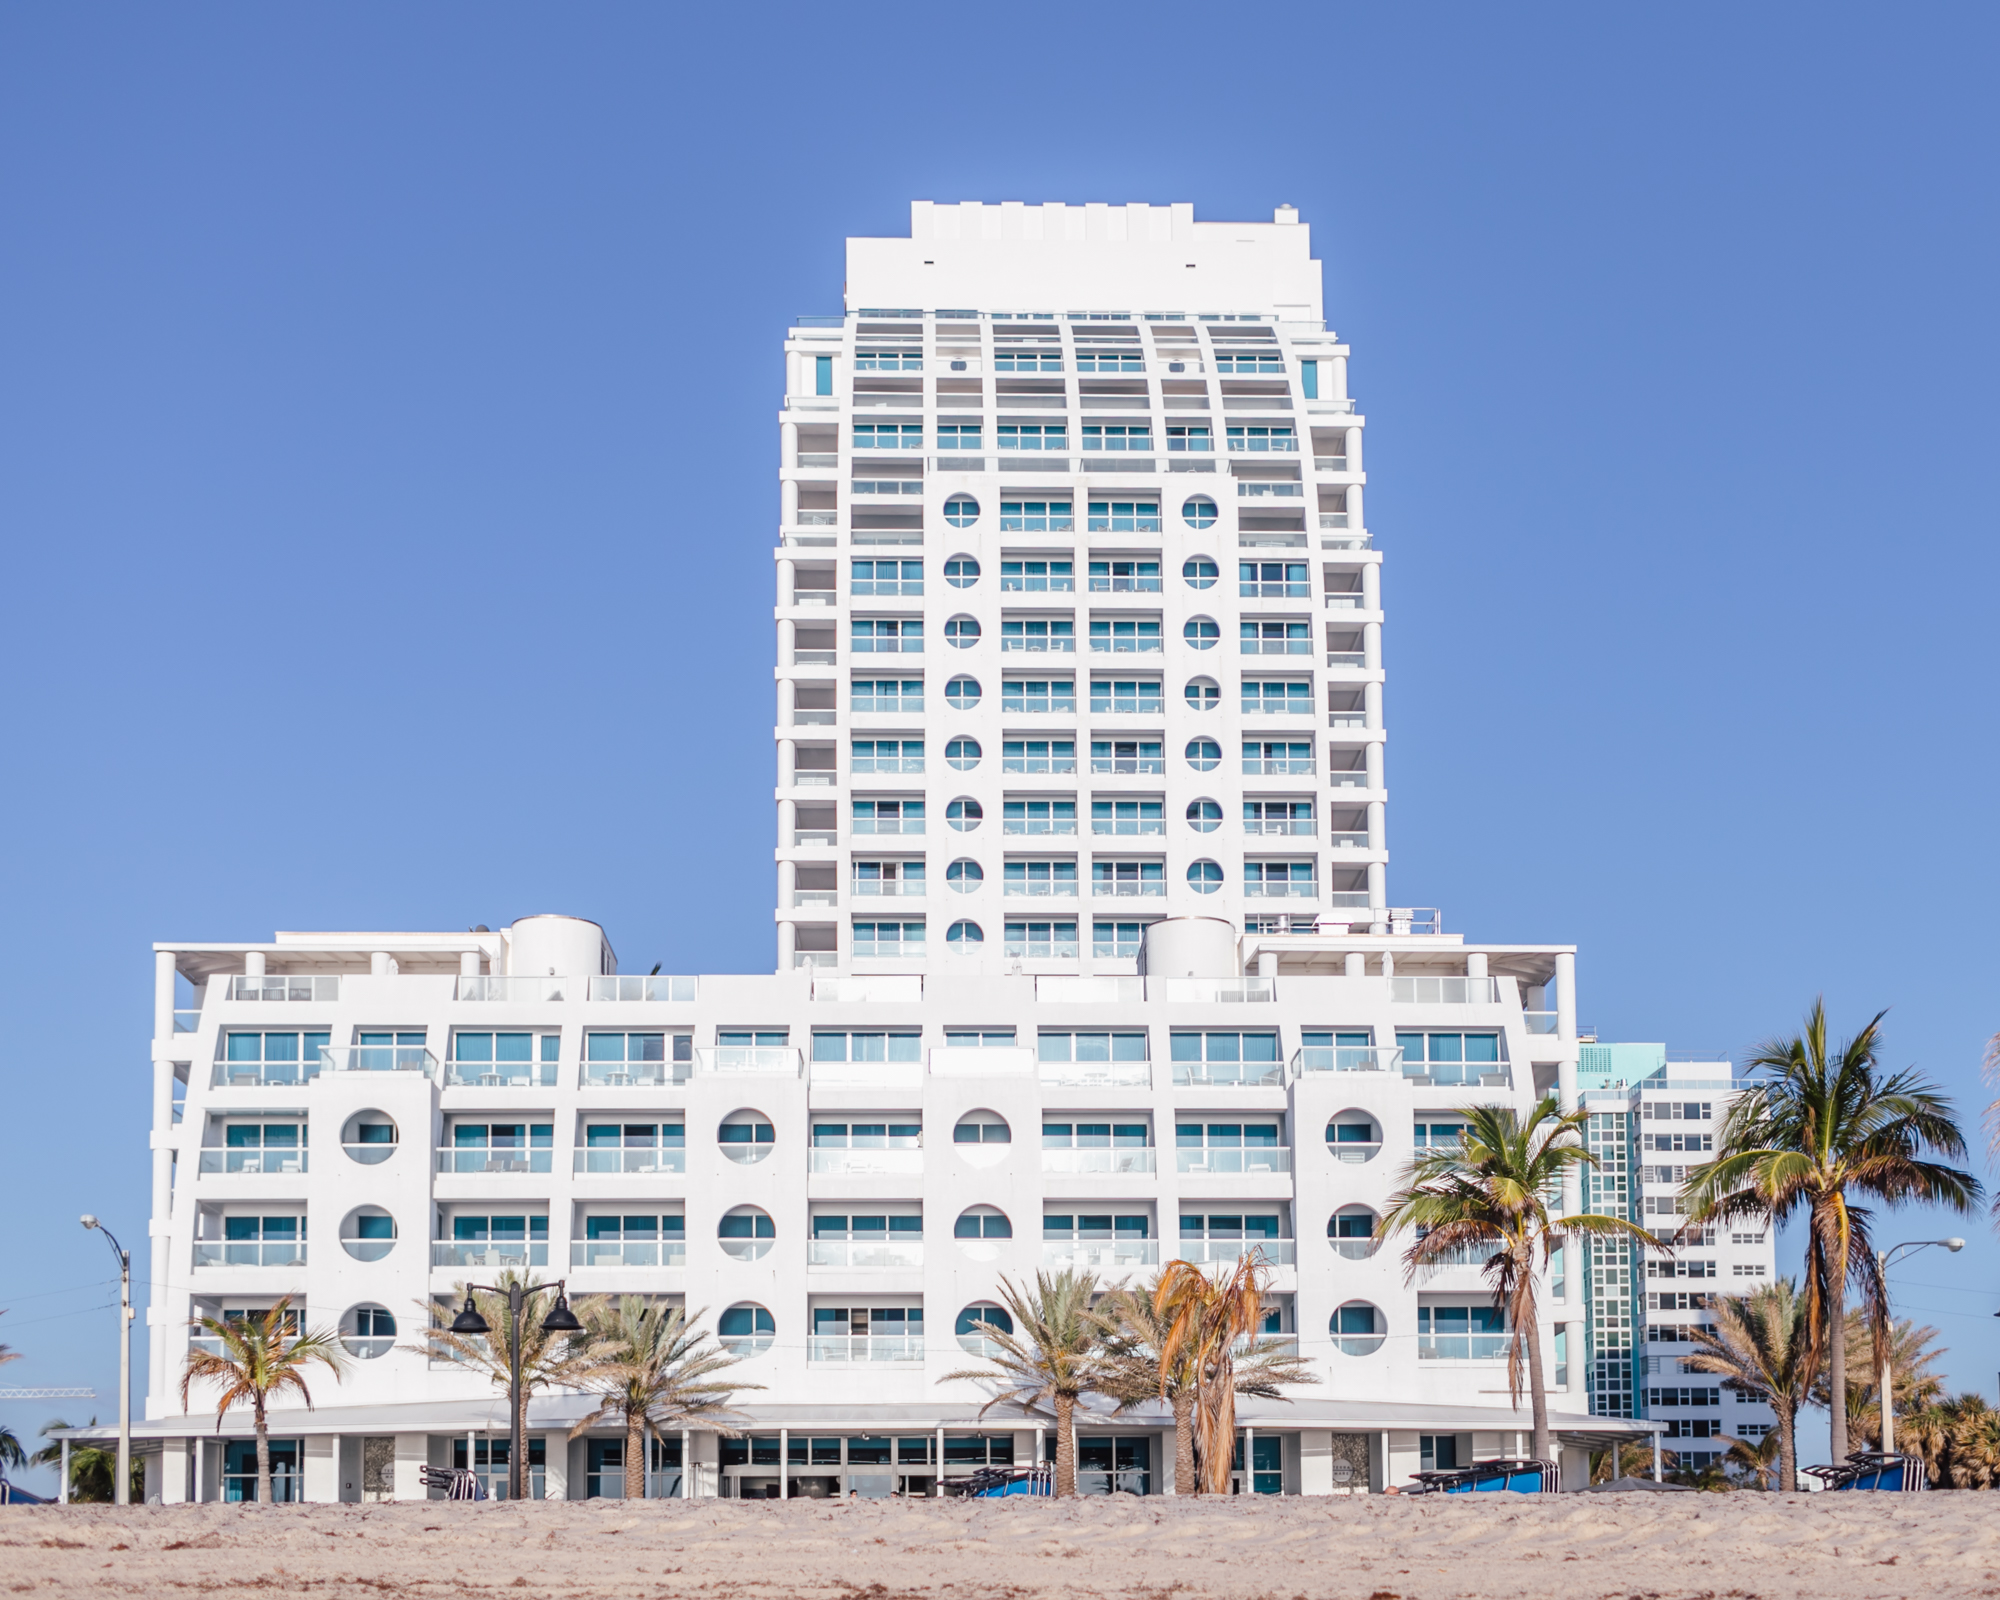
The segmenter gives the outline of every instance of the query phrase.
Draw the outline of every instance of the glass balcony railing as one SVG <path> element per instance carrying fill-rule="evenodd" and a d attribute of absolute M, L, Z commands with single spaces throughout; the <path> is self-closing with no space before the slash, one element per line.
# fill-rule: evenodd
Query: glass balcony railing
<path fill-rule="evenodd" d="M 304 1267 L 307 1261 L 307 1246 L 304 1240 L 263 1240 L 259 1241 L 197 1241 L 193 1248 L 193 1266 L 197 1269 L 212 1267 Z"/>
<path fill-rule="evenodd" d="M 1335 1254 L 1346 1260 L 1364 1260 L 1372 1257 L 1380 1250 L 1381 1241 L 1370 1236 L 1350 1237 L 1331 1237 L 1328 1242 Z"/>
<path fill-rule="evenodd" d="M 1153 1148 L 1135 1147 L 1101 1147 L 1097 1148 L 1044 1148 L 1042 1152 L 1042 1170 L 1049 1174 L 1076 1175 L 1141 1175 L 1154 1173 L 1156 1169 L 1156 1152 Z"/>
<path fill-rule="evenodd" d="M 1402 1059 L 1401 1047 L 1349 1046 L 1308 1046 L 1296 1051 L 1291 1059 L 1294 1077 L 1312 1072 L 1391 1072 L 1400 1070 Z"/>
<path fill-rule="evenodd" d="M 320 1052 L 325 1069 L 336 1072 L 411 1072 L 436 1077 L 439 1067 L 438 1058 L 426 1047 L 411 1045 L 359 1045 L 355 1046 L 322 1046 Z"/>
<path fill-rule="evenodd" d="M 1232 978 L 1201 978 L 1175 977 L 1158 980 L 1164 987 L 1162 997 L 1170 1004 L 1272 1003 L 1276 998 L 1276 978 L 1247 976 Z"/>
<path fill-rule="evenodd" d="M 577 995 L 580 980 L 546 976 L 461 975 L 456 981 L 453 999 L 463 1002 L 525 1003 L 559 1002 Z"/>
<path fill-rule="evenodd" d="M 548 1263 L 548 1246 L 546 1241 L 453 1241 L 433 1241 L 432 1250 L 432 1267 L 470 1267 L 495 1268 L 546 1267 Z"/>
<path fill-rule="evenodd" d="M 684 1239 L 666 1240 L 585 1240 L 572 1242 L 570 1264 L 572 1268 L 633 1267 L 676 1268 L 685 1267 L 686 1248 Z"/>
<path fill-rule="evenodd" d="M 808 1242 L 808 1267 L 853 1270 L 919 1270 L 923 1263 L 923 1245 L 921 1240 L 855 1240 L 813 1239 Z"/>
<path fill-rule="evenodd" d="M 1045 1087 L 1072 1088 L 1150 1088 L 1152 1081 L 1151 1063 L 1144 1061 L 1069 1061 L 1043 1061 L 1038 1064 L 1039 1081 Z"/>
<path fill-rule="evenodd" d="M 699 1071 L 704 1075 L 741 1073 L 799 1077 L 803 1070 L 803 1053 L 795 1047 L 701 1047 L 694 1052 Z"/>
<path fill-rule="evenodd" d="M 1100 1271 L 1124 1271 L 1157 1266 L 1159 1261 L 1159 1241 L 1150 1239 L 1125 1240 L 1045 1240 L 1042 1249 L 1042 1267 L 1054 1271 L 1067 1269 Z"/>
<path fill-rule="evenodd" d="M 1558 1031 L 1558 1013 L 1551 1011 L 1524 1011 L 1523 1016 L 1527 1032 L 1532 1035 L 1555 1035 Z"/>
<path fill-rule="evenodd" d="M 214 1064 L 212 1083 L 214 1087 L 242 1088 L 247 1087 L 297 1087 L 317 1077 L 324 1064 L 320 1059 L 305 1060 L 252 1062 L 236 1061 L 219 1061 Z"/>
<path fill-rule="evenodd" d="M 809 1153 L 809 1172 L 818 1175 L 864 1176 L 917 1174 L 923 1171 L 923 1151 L 919 1148 L 814 1148 Z"/>
<path fill-rule="evenodd" d="M 1292 1169 L 1292 1150 L 1287 1147 L 1260 1146 L 1239 1148 L 1182 1148 L 1176 1150 L 1176 1170 L 1184 1174 L 1231 1175 L 1266 1173 L 1289 1173 Z"/>
<path fill-rule="evenodd" d="M 395 1343 L 395 1337 L 347 1335 L 340 1336 L 340 1343 L 350 1355 L 363 1360 L 377 1359 L 389 1353 Z"/>
<path fill-rule="evenodd" d="M 453 1146 L 437 1148 L 435 1170 L 441 1174 L 512 1174 L 547 1173 L 552 1170 L 553 1150 L 548 1147 L 519 1149 Z"/>
<path fill-rule="evenodd" d="M 1336 1350 L 1343 1355 L 1359 1357 L 1373 1355 L 1383 1346 L 1385 1336 L 1378 1334 L 1335 1336 L 1331 1341 Z"/>
<path fill-rule="evenodd" d="M 173 1030 L 176 1034 L 197 1032 L 199 1030 L 201 1013 L 199 1009 L 176 1009 L 173 1014 Z"/>
<path fill-rule="evenodd" d="M 305 1173 L 308 1169 L 308 1152 L 302 1148 L 266 1148 L 203 1148 L 199 1155 L 199 1171 L 203 1174 L 270 1175 Z"/>
<path fill-rule="evenodd" d="M 1412 1062 L 1406 1058 L 1402 1065 L 1402 1073 L 1407 1081 L 1420 1086 L 1457 1087 L 1509 1087 L 1512 1081 L 1508 1063 L 1500 1061 L 1472 1062 Z"/>
<path fill-rule="evenodd" d="M 289 975 L 233 975 L 229 981 L 228 998 L 233 1001 L 281 1001 L 335 1003 L 339 998 L 341 979 L 337 976 Z"/>
<path fill-rule="evenodd" d="M 574 1150 L 573 1172 L 587 1175 L 640 1175 L 685 1173 L 686 1152 L 684 1147 L 586 1147 Z"/>
<path fill-rule="evenodd" d="M 1438 1004 L 1493 1004 L 1499 1001 L 1498 980 L 1488 977 L 1398 977 L 1391 978 L 1391 1000 L 1395 1003 Z"/>
<path fill-rule="evenodd" d="M 1419 1361 L 1453 1360 L 1462 1361 L 1493 1361 L 1506 1359 L 1511 1336 L 1504 1334 L 1456 1335 L 1421 1335 L 1417 1337 Z"/>
<path fill-rule="evenodd" d="M 857 1364 L 872 1363 L 920 1363 L 925 1356 L 922 1335 L 881 1335 L 856 1337 L 848 1335 L 813 1335 L 808 1337 L 807 1360 L 813 1363 Z"/>
<path fill-rule="evenodd" d="M 1254 1255 L 1269 1265 L 1289 1265 L 1295 1263 L 1295 1241 L 1287 1238 L 1256 1237 L 1231 1239 L 1210 1238 L 1202 1239 L 1184 1238 L 1176 1241 L 1173 1253 L 1178 1258 L 1198 1264 L 1233 1264 L 1246 1255 Z"/>
<path fill-rule="evenodd" d="M 1282 1086 L 1285 1076 L 1284 1064 L 1280 1062 L 1198 1062 L 1178 1061 L 1173 1063 L 1173 1083 L 1179 1087 L 1225 1087 Z"/>
<path fill-rule="evenodd" d="M 585 1061 L 581 1067 L 581 1082 L 586 1087 L 662 1087 L 687 1083 L 691 1074 L 693 1063 L 685 1061 L 638 1061 L 616 1062 Z"/>
<path fill-rule="evenodd" d="M 1036 978 L 1036 1002 L 1052 1004 L 1140 1004 L 1145 998 L 1145 978 L 1136 976 L 1090 976 L 1041 975 Z"/>

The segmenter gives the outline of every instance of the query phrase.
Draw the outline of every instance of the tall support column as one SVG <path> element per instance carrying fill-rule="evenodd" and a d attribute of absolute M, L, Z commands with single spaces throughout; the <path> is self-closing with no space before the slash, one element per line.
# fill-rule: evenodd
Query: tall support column
<path fill-rule="evenodd" d="M 780 1428 L 779 1472 L 780 1500 L 789 1499 L 789 1429 Z"/>
<path fill-rule="evenodd" d="M 1384 686 L 1378 681 L 1370 681 L 1363 686 L 1364 702 L 1364 724 L 1367 729 L 1378 730 L 1383 726 L 1382 690 Z"/>
<path fill-rule="evenodd" d="M 799 432 L 797 423 L 790 421 L 786 421 L 781 424 L 781 466 L 787 468 L 794 468 L 798 465 L 797 461 Z"/>
<path fill-rule="evenodd" d="M 1368 847 L 1371 851 L 1379 852 L 1385 849 L 1385 804 L 1379 801 L 1370 801 L 1367 807 L 1367 819 L 1369 843 Z"/>
<path fill-rule="evenodd" d="M 1371 916 L 1370 932 L 1377 935 L 1388 934 L 1386 886 L 1386 869 L 1382 862 L 1370 862 L 1367 869 L 1369 904 Z"/>
<path fill-rule="evenodd" d="M 779 787 L 789 789 L 795 785 L 796 741 L 789 738 L 782 738 L 777 741 L 778 772 L 777 779 Z"/>
<path fill-rule="evenodd" d="M 777 583 L 776 603 L 781 607 L 789 607 L 796 604 L 796 563 L 790 559 L 781 559 L 776 563 Z"/>
<path fill-rule="evenodd" d="M 790 727 L 796 724 L 796 681 L 791 679 L 781 679 L 778 684 L 778 723 L 780 727 Z"/>
<path fill-rule="evenodd" d="M 244 960 L 244 971 L 246 976 L 262 978 L 266 975 L 267 965 L 266 952 L 253 950 L 245 953 Z"/>
<path fill-rule="evenodd" d="M 1381 610 L 1380 583 L 1380 564 L 1370 562 L 1362 567 L 1362 606 L 1364 610 L 1377 611 Z"/>
<path fill-rule="evenodd" d="M 1344 976 L 1351 978 L 1363 978 L 1367 975 L 1366 971 L 1367 959 L 1365 953 L 1358 951 L 1349 951 L 1344 958 Z"/>
<path fill-rule="evenodd" d="M 1381 670 L 1381 624 L 1374 622 L 1363 623 L 1364 666 L 1367 670 L 1376 671 Z"/>
<path fill-rule="evenodd" d="M 1334 400 L 1348 400 L 1348 357 L 1344 354 L 1333 356 L 1322 364 L 1328 380 L 1328 398 Z"/>
<path fill-rule="evenodd" d="M 781 666 L 795 666 L 796 630 L 794 622 L 789 619 L 783 619 L 778 622 L 778 661 Z"/>
<path fill-rule="evenodd" d="M 1363 429 L 1359 427 L 1351 427 L 1345 430 L 1344 451 L 1347 462 L 1347 470 L 1351 473 L 1360 474 L 1363 470 Z"/>
<path fill-rule="evenodd" d="M 781 799 L 778 805 L 779 831 L 779 848 L 784 849 L 794 848 L 797 823 L 797 809 L 796 802 L 790 799 Z"/>
<path fill-rule="evenodd" d="M 794 969 L 796 962 L 796 944 L 797 928 L 796 923 L 788 920 L 778 923 L 778 971 L 788 972 Z"/>
<path fill-rule="evenodd" d="M 788 476 L 781 480 L 781 520 L 783 527 L 797 526 L 798 514 L 799 486 L 796 479 Z"/>

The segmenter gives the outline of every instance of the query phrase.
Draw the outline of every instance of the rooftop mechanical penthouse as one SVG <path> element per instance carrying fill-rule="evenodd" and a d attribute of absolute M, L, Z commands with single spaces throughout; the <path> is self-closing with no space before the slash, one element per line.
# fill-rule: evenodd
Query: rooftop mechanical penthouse
<path fill-rule="evenodd" d="M 423 1308 L 512 1266 L 588 1293 L 638 1293 L 690 1306 L 742 1357 L 744 1440 L 698 1431 L 653 1445 L 648 1492 L 665 1495 L 934 1493 L 940 1478 L 1047 1452 L 1047 1418 L 979 1410 L 980 1385 L 939 1380 L 987 1350 L 1002 1279 L 1070 1265 L 1132 1283 L 1172 1258 L 1225 1264 L 1255 1250 L 1275 1271 L 1265 1330 L 1296 1342 L 1320 1382 L 1242 1409 L 1238 1480 L 1244 1493 L 1362 1493 L 1474 1455 L 1524 1454 L 1527 1418 L 1506 1400 L 1504 1327 L 1471 1259 L 1412 1279 L 1371 1233 L 1412 1154 L 1456 1135 L 1466 1106 L 1579 1096 L 1574 955 L 1568 946 L 1469 942 L 1387 890 L 1380 558 L 1363 516 L 1362 428 L 1302 222 L 1195 223 L 1190 207 L 917 206 L 910 239 L 850 240 L 846 314 L 804 319 L 787 335 L 777 576 L 777 969 L 769 975 L 626 976 L 595 922 L 544 915 L 473 933 L 282 933 L 269 943 L 157 945 L 149 1390 L 140 1436 L 150 1491 L 167 1500 L 253 1494 L 247 1416 L 180 1415 L 176 1383 L 194 1315 L 241 1315 L 292 1294 L 307 1325 L 336 1325 L 356 1360 L 348 1381 L 275 1418 L 283 1493 L 314 1499 L 419 1498 L 421 1467 L 464 1465 L 505 1483 L 506 1405 L 485 1377 L 422 1349 Z M 1653 1362 L 1628 1327 L 1639 1264 L 1556 1261 L 1544 1289 L 1543 1355 L 1570 1472 L 1591 1443 L 1643 1434 Z M 589 1402 L 559 1391 L 530 1403 L 529 1482 L 545 1497 L 620 1492 L 623 1434 L 566 1435 Z M 1079 1426 L 1085 1491 L 1171 1489 L 1171 1415 L 1094 1406 Z"/>

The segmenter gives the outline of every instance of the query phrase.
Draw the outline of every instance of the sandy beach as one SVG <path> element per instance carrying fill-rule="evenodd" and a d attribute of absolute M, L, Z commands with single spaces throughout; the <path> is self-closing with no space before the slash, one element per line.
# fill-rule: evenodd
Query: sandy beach
<path fill-rule="evenodd" d="M 1474 1497 L 1199 1501 L 1099 1497 L 1065 1502 L 593 1502 L 518 1506 L 437 1503 L 290 1507 L 19 1508 L 0 1513 L 6 1592 L 57 1596 L 294 1591 L 324 1597 L 550 1596 L 555 1597 L 823 1597 L 827 1600 L 1075 1596 L 1159 1599 L 1169 1594 L 1310 1600 L 1442 1600 L 1554 1596 L 1757 1596 L 1771 1600 L 2000 1595 L 2000 1501 L 1969 1493 L 1931 1495 Z"/>

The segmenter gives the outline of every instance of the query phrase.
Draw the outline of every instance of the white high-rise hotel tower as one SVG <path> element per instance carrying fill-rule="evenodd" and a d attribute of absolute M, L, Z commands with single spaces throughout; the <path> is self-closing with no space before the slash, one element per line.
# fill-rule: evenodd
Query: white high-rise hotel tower
<path fill-rule="evenodd" d="M 1046 1417 L 979 1411 L 981 1386 L 944 1377 L 980 1357 L 1006 1279 L 1069 1266 L 1134 1283 L 1175 1257 L 1223 1264 L 1255 1249 L 1274 1269 L 1265 1331 L 1296 1340 L 1319 1382 L 1242 1410 L 1241 1487 L 1304 1494 L 1383 1488 L 1423 1466 L 1525 1451 L 1527 1419 L 1506 1396 L 1506 1330 L 1473 1260 L 1414 1276 L 1370 1235 L 1412 1154 L 1456 1135 L 1466 1105 L 1584 1099 L 1611 1164 L 1584 1204 L 1651 1218 L 1685 1166 L 1644 1167 L 1645 1201 L 1627 1186 L 1626 1151 L 1699 1150 L 1728 1071 L 1681 1072 L 1671 1137 L 1649 1131 L 1667 1067 L 1580 1074 L 1571 948 L 1465 942 L 1428 911 L 1395 908 L 1386 878 L 1381 562 L 1364 515 L 1362 429 L 1302 223 L 1196 223 L 1190 207 L 915 205 L 911 238 L 851 240 L 845 315 L 805 319 L 787 336 L 777 576 L 777 973 L 623 977 L 605 931 L 579 917 L 527 916 L 502 931 L 281 933 L 267 943 L 157 945 L 146 1402 L 137 1431 L 152 1492 L 169 1501 L 252 1492 L 248 1415 L 181 1414 L 177 1378 L 198 1316 L 231 1320 L 287 1296 L 306 1325 L 336 1327 L 356 1359 L 346 1381 L 272 1421 L 285 1490 L 318 1499 L 418 1496 L 426 1463 L 505 1477 L 506 1411 L 486 1375 L 424 1350 L 421 1312 L 514 1268 L 586 1295 L 636 1293 L 690 1306 L 743 1361 L 745 1438 L 667 1434 L 650 1447 L 653 1492 L 719 1495 L 933 1492 L 940 1478 L 1047 1450 Z M 1721 1399 L 1639 1344 L 1700 1319 L 1704 1289 L 1666 1291 L 1642 1279 L 1747 1274 L 1763 1240 L 1683 1250 L 1675 1262 L 1556 1260 L 1543 1283 L 1540 1342 L 1567 1473 L 1590 1443 L 1648 1431 L 1648 1408 L 1713 1407 L 1676 1438 L 1721 1432 Z M 587 1400 L 544 1390 L 531 1402 L 527 1462 L 537 1494 L 617 1493 L 623 1430 L 568 1437 Z M 1171 1418 L 1093 1406 L 1080 1427 L 1085 1487 L 1170 1490 Z"/>

